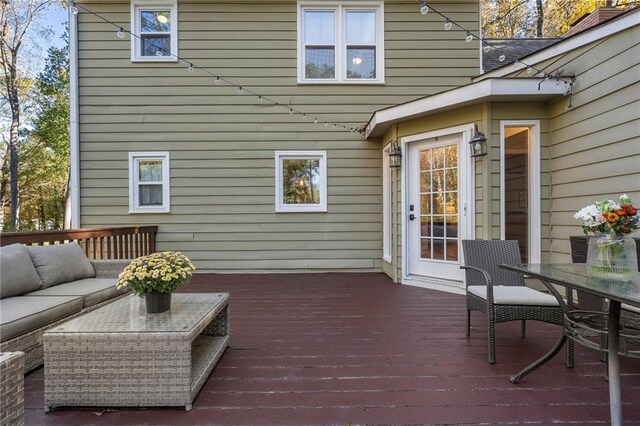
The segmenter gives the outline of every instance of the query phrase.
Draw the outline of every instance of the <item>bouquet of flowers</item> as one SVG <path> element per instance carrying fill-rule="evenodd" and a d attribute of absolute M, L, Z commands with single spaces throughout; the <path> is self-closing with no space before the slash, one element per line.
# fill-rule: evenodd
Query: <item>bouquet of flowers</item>
<path fill-rule="evenodd" d="M 166 251 L 140 257 L 132 261 L 123 271 L 119 276 L 116 286 L 119 289 L 126 287 L 131 288 L 133 292 L 140 296 L 154 292 L 163 293 L 170 293 L 186 282 L 192 275 L 195 268 L 189 259 L 181 253 Z"/>
<path fill-rule="evenodd" d="M 597 202 L 595 204 L 584 207 L 574 215 L 574 218 L 583 221 L 582 229 L 585 234 L 589 236 L 589 233 L 598 234 L 597 233 L 621 236 L 628 234 L 633 230 L 638 229 L 638 223 L 640 220 L 637 207 L 633 205 L 631 200 L 626 194 L 620 195 L 620 202 L 617 203 L 610 199 Z"/>

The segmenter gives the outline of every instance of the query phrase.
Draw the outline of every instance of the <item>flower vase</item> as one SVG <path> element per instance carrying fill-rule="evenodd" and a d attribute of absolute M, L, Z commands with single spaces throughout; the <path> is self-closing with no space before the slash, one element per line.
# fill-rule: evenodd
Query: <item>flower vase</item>
<path fill-rule="evenodd" d="M 156 313 L 161 313 L 170 310 L 172 293 L 153 292 L 145 294 L 145 304 L 147 313 L 151 314 Z"/>
<path fill-rule="evenodd" d="M 588 242 L 587 261 L 587 266 L 590 274 L 596 277 L 614 280 L 627 280 L 638 268 L 636 253 L 636 247 L 634 239 L 629 237 L 605 234 L 601 234 L 590 237 Z"/>

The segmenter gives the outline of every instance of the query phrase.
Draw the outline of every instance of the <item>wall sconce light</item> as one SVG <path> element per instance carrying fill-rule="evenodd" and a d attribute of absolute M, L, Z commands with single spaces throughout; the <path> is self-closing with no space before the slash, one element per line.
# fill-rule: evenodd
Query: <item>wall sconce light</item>
<path fill-rule="evenodd" d="M 486 142 L 487 140 L 484 134 L 481 132 L 476 131 L 475 133 L 469 142 L 471 151 L 471 157 L 479 157 L 487 155 L 487 147 Z"/>
<path fill-rule="evenodd" d="M 390 164 L 390 168 L 400 168 L 401 166 L 401 162 L 402 154 L 401 149 L 398 145 L 397 142 L 393 141 L 389 152 Z"/>

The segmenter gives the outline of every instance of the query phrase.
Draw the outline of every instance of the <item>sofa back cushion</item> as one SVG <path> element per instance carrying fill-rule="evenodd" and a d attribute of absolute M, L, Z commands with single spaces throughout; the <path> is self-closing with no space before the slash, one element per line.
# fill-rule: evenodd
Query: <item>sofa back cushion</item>
<path fill-rule="evenodd" d="M 91 278 L 95 276 L 95 271 L 91 263 L 78 243 L 73 242 L 65 244 L 45 246 L 29 246 L 27 249 L 38 274 L 43 282 L 42 288 L 45 288 L 64 283 L 87 278 Z"/>
<path fill-rule="evenodd" d="M 20 244 L 14 244 L 0 248 L 0 298 L 4 298 L 16 296 L 40 289 L 42 282 L 32 263 L 31 258 L 26 248 Z"/>

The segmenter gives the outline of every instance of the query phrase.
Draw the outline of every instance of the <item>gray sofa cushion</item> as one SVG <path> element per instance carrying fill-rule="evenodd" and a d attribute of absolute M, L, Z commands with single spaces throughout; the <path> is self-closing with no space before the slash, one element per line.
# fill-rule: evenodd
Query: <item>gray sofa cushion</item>
<path fill-rule="evenodd" d="M 0 298 L 5 298 L 19 295 L 38 289 L 42 286 L 42 282 L 33 265 L 29 254 L 26 248 L 20 244 L 14 244 L 0 248 Z"/>
<path fill-rule="evenodd" d="M 46 288 L 52 286 L 81 279 L 94 277 L 95 273 L 94 268 L 78 243 L 73 243 L 45 246 L 29 246 L 27 249 L 38 274 L 43 282 L 42 288 Z"/>
<path fill-rule="evenodd" d="M 89 278 L 62 284 L 51 287 L 25 295 L 25 297 L 44 296 L 81 296 L 83 299 L 83 307 L 86 308 L 97 304 L 124 293 L 126 290 L 118 290 L 115 286 L 117 278 Z"/>
<path fill-rule="evenodd" d="M 44 296 L 40 297 L 20 296 L 7 298 L 0 300 L 0 335 L 3 342 L 54 322 L 81 311 L 83 304 L 82 297 L 68 296 Z"/>

